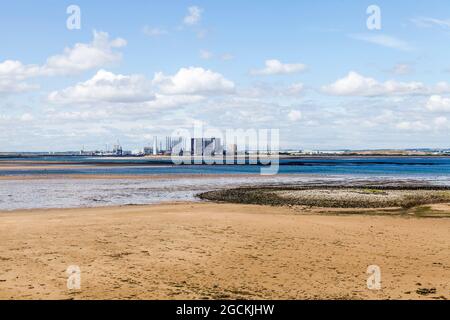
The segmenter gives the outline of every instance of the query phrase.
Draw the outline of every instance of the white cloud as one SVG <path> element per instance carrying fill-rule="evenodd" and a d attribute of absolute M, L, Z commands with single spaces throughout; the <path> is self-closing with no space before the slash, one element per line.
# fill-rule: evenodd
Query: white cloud
<path fill-rule="evenodd" d="M 300 83 L 294 83 L 288 86 L 277 86 L 272 84 L 264 83 L 258 83 L 246 88 L 238 90 L 238 94 L 243 97 L 252 98 L 276 98 L 281 97 L 285 98 L 296 97 L 304 92 L 304 84 Z"/>
<path fill-rule="evenodd" d="M 181 68 L 174 76 L 166 76 L 162 73 L 157 73 L 152 81 L 140 75 L 124 75 L 116 74 L 103 70 L 98 71 L 91 79 L 59 91 L 51 92 L 48 96 L 48 101 L 57 104 L 63 104 L 74 105 L 81 104 L 93 107 L 95 103 L 108 108 L 113 104 L 120 106 L 126 106 L 127 111 L 116 107 L 116 112 L 122 112 L 129 115 L 138 114 L 145 110 L 152 110 L 164 108 L 175 108 L 200 102 L 206 99 L 202 94 L 216 94 L 229 93 L 234 90 L 234 83 L 226 79 L 220 74 L 200 68 Z M 83 112 L 75 114 L 71 113 L 65 115 L 79 117 L 93 115 Z"/>
<path fill-rule="evenodd" d="M 420 17 L 418 18 L 411 19 L 411 20 L 416 26 L 424 28 L 428 28 L 436 26 L 439 27 L 446 29 L 450 28 L 450 19 L 439 19 L 428 17 Z"/>
<path fill-rule="evenodd" d="M 304 84 L 302 83 L 293 83 L 295 84 L 291 84 L 285 91 L 285 94 L 288 95 L 297 95 L 303 92 L 304 90 Z"/>
<path fill-rule="evenodd" d="M 162 72 L 156 73 L 152 83 L 159 88 L 163 94 L 203 94 L 226 93 L 234 92 L 235 87 L 234 83 L 223 76 L 210 70 L 206 70 L 202 68 L 191 67 L 180 69 L 174 76 L 165 76 Z"/>
<path fill-rule="evenodd" d="M 437 128 L 446 127 L 448 124 L 448 119 L 445 117 L 438 117 L 436 118 L 435 118 L 433 122 L 434 122 L 435 126 L 439 127 Z"/>
<path fill-rule="evenodd" d="M 450 112 L 450 98 L 445 98 L 439 95 L 434 95 L 429 98 L 429 99 L 426 105 L 427 109 L 433 112 Z"/>
<path fill-rule="evenodd" d="M 151 37 L 157 37 L 161 36 L 166 35 L 169 33 L 167 30 L 161 28 L 155 27 L 144 26 L 143 31 L 144 34 Z"/>
<path fill-rule="evenodd" d="M 449 93 L 450 91 L 450 84 L 446 82 L 440 82 L 436 84 L 436 85 L 432 90 L 432 92 L 440 94 L 445 93 Z"/>
<path fill-rule="evenodd" d="M 187 25 L 195 25 L 199 23 L 201 19 L 203 11 L 204 10 L 196 6 L 192 6 L 188 8 L 188 14 L 184 19 L 184 23 Z"/>
<path fill-rule="evenodd" d="M 85 110 L 83 111 L 68 111 L 48 114 L 47 117 L 48 119 L 53 121 L 57 120 L 68 121 L 89 121 L 103 119 L 111 117 L 111 113 L 104 110 Z"/>
<path fill-rule="evenodd" d="M 33 114 L 32 116 L 30 113 L 26 113 L 20 116 L 20 121 L 26 122 L 30 122 L 30 121 L 34 120 Z"/>
<path fill-rule="evenodd" d="M 5 79 L 5 78 L 17 80 L 21 80 L 40 75 L 42 71 L 41 67 L 37 65 L 24 65 L 19 61 L 7 60 L 0 64 L 0 79 Z"/>
<path fill-rule="evenodd" d="M 0 77 L 0 93 L 19 93 L 34 90 L 38 88 L 40 87 L 37 85 L 30 84 L 12 79 L 1 79 Z"/>
<path fill-rule="evenodd" d="M 399 123 L 396 126 L 396 128 L 400 130 L 411 131 L 424 131 L 432 129 L 429 126 L 425 124 L 420 121 L 404 121 Z"/>
<path fill-rule="evenodd" d="M 378 34 L 355 34 L 350 36 L 351 38 L 362 41 L 378 45 L 385 47 L 391 48 L 404 51 L 410 51 L 413 49 L 408 43 L 404 41 L 391 36 Z"/>
<path fill-rule="evenodd" d="M 119 38 L 110 41 L 108 33 L 93 31 L 93 40 L 90 44 L 78 43 L 72 48 L 66 48 L 63 54 L 53 56 L 47 59 L 47 61 L 43 68 L 43 73 L 47 73 L 51 75 L 58 74 L 74 74 L 104 66 L 121 60 L 122 55 L 119 53 L 114 51 L 113 49 L 123 47 L 127 45 L 126 40 Z"/>
<path fill-rule="evenodd" d="M 391 123 L 395 120 L 395 116 L 392 110 L 384 110 L 378 115 L 369 117 L 363 116 L 362 118 L 358 120 L 363 126 L 370 127 L 370 128 L 389 123 Z"/>
<path fill-rule="evenodd" d="M 31 90 L 38 88 L 38 86 L 26 83 L 22 80 L 39 75 L 40 71 L 40 67 L 36 65 L 23 65 L 20 61 L 6 60 L 0 64 L 0 93 L 12 93 L 23 92 Z"/>
<path fill-rule="evenodd" d="M 100 102 L 119 103 L 142 102 L 152 100 L 154 96 L 151 91 L 151 84 L 143 76 L 137 75 L 128 76 L 115 74 L 100 69 L 94 77 L 86 81 L 60 91 L 55 91 L 49 94 L 48 99 L 50 102 L 68 104 L 79 103 Z"/>
<path fill-rule="evenodd" d="M 0 63 L 0 91 L 5 93 L 20 92 L 37 89 L 40 86 L 26 83 L 25 80 L 32 78 L 50 76 L 77 74 L 88 70 L 93 69 L 119 61 L 121 58 L 121 54 L 112 50 L 126 45 L 126 41 L 120 38 L 110 40 L 107 33 L 94 31 L 93 36 L 93 41 L 87 44 L 81 43 L 77 43 L 71 48 L 66 48 L 62 54 L 52 56 L 48 58 L 45 64 L 41 65 L 32 64 L 26 65 L 19 61 L 11 60 L 7 60 Z"/>
<path fill-rule="evenodd" d="M 251 73 L 255 75 L 271 75 L 286 74 L 290 74 L 302 72 L 306 70 L 306 65 L 299 63 L 293 64 L 289 64 L 283 63 L 278 60 L 274 59 L 270 59 L 272 60 L 266 60 L 265 63 L 265 68 L 258 70 L 252 70 Z"/>
<path fill-rule="evenodd" d="M 291 110 L 288 115 L 289 120 L 293 122 L 294 122 L 298 121 L 302 119 L 302 115 L 301 111 L 295 110 Z"/>
<path fill-rule="evenodd" d="M 170 109 L 201 102 L 205 100 L 206 98 L 202 96 L 198 95 L 166 95 L 156 94 L 155 100 L 145 103 L 146 106 L 152 109 Z"/>
<path fill-rule="evenodd" d="M 424 94 L 427 90 L 425 85 L 419 82 L 399 82 L 391 80 L 384 82 L 379 82 L 373 78 L 365 77 L 352 70 L 346 77 L 340 79 L 329 85 L 322 87 L 323 91 L 329 94 L 341 96 L 369 96 L 390 95 L 413 94 Z"/>

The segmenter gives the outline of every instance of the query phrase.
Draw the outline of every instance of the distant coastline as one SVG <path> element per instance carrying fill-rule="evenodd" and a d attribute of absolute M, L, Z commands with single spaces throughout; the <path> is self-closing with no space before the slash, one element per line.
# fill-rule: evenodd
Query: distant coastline
<path fill-rule="evenodd" d="M 336 150 L 326 151 L 320 150 L 302 151 L 282 150 L 278 151 L 278 155 L 283 159 L 307 158 L 309 157 L 313 158 L 342 157 L 393 157 L 450 157 L 450 149 L 446 148 L 424 148 L 422 149 L 385 149 L 363 150 Z M 164 160 L 171 160 L 170 154 L 146 155 L 132 155 L 128 154 L 123 156 L 111 155 L 82 154 L 78 151 L 44 152 L 25 152 L 0 152 L 0 159 L 17 158 L 21 158 L 25 159 L 29 158 L 42 157 L 56 158 L 61 157 L 88 158 L 121 159 L 141 159 Z M 257 155 L 256 151 L 245 152 L 238 153 L 237 158 L 248 157 L 252 158 Z"/>

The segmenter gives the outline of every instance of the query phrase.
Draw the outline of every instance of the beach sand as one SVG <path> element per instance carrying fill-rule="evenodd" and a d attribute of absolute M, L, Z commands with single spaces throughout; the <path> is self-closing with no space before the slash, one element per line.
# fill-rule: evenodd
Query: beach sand
<path fill-rule="evenodd" d="M 390 216 L 347 215 L 343 216 L 302 214 L 296 209 L 248 205 L 204 203 L 180 203 L 163 205 L 81 209 L 64 209 L 0 212 L 0 299 L 425 299 L 450 298 L 450 219 Z M 366 287 L 368 265 L 378 265 L 381 269 L 382 289 L 375 292 Z M 69 265 L 78 265 L 81 270 L 81 291 L 68 291 L 66 270 Z M 426 295 L 417 293 L 418 289 L 433 289 L 437 292 Z"/>

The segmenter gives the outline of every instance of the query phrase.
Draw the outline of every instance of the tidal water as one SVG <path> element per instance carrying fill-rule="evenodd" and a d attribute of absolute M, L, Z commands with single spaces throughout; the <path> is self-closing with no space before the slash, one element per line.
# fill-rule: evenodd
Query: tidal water
<path fill-rule="evenodd" d="M 49 158 L 41 158 L 27 160 L 83 164 L 87 166 L 61 168 L 57 169 L 48 164 L 45 168 L 0 170 L 0 175 L 8 179 L 0 179 L 0 210 L 32 209 L 37 208 L 66 208 L 149 204 L 178 201 L 198 201 L 196 195 L 201 192 L 225 188 L 254 185 L 281 185 L 292 184 L 296 185 L 315 184 L 364 184 L 372 182 L 408 182 L 450 186 L 450 158 L 424 157 L 415 157 L 327 158 L 289 159 L 281 160 L 279 175 L 271 176 L 259 176 L 260 167 L 247 165 L 217 166 L 172 166 L 170 162 L 154 162 L 142 159 L 100 159 L 67 157 Z M 69 174 L 124 175 L 124 179 L 77 179 L 63 178 Z M 49 174 L 58 174 L 60 178 L 54 179 L 39 178 Z M 134 179 L 133 175 L 148 176 L 148 179 Z M 36 176 L 36 179 L 21 179 L 21 176 Z M 12 159 L 1 159 L 0 163 L 4 161 L 12 161 Z"/>
<path fill-rule="evenodd" d="M 432 176 L 450 176 L 450 157 L 336 157 L 332 158 L 310 158 L 280 159 L 279 174 L 310 174 L 333 175 L 377 175 Z M 259 174 L 261 167 L 256 165 L 216 165 L 212 166 L 202 165 L 188 165 L 176 166 L 169 160 L 156 160 L 141 158 L 128 159 L 114 158 L 60 157 L 40 157 L 36 158 L 10 158 L 0 159 L 0 163 L 6 161 L 41 161 L 85 165 L 75 169 L 52 169 L 51 166 L 43 170 L 2 170 L 0 175 L 30 175 L 53 174 L 114 174 L 133 175 L 178 174 Z"/>

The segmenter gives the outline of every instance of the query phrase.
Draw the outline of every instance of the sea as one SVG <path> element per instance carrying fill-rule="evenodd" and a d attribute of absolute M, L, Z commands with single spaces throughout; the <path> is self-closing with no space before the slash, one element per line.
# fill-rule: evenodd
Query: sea
<path fill-rule="evenodd" d="M 450 186 L 450 157 L 318 157 L 281 159 L 278 174 L 273 176 L 260 176 L 261 167 L 257 165 L 173 165 L 170 159 L 119 158 L 65 157 L 42 156 L 23 158 L 0 158 L 0 165 L 4 162 L 29 162 L 34 168 L 8 169 L 4 166 L 0 172 L 0 211 L 24 209 L 65 208 L 152 204 L 168 202 L 200 201 L 195 195 L 206 191 L 243 186 L 274 185 L 359 184 L 382 183 L 417 183 L 442 186 Z M 81 176 L 96 175 L 97 179 L 72 179 L 72 175 Z M 112 175 L 120 177 L 115 179 L 107 179 Z M 44 168 L 39 162 L 46 162 Z M 25 175 L 34 179 L 24 179 Z M 59 165 L 53 168 L 52 163 Z M 58 178 L 50 178 L 55 174 Z"/>

